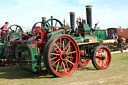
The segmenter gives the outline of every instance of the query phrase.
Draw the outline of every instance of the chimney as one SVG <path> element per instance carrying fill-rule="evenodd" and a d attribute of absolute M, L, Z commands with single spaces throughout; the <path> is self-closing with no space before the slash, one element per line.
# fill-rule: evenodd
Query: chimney
<path fill-rule="evenodd" d="M 92 6 L 91 5 L 87 5 L 86 8 L 86 13 L 87 23 L 91 29 L 92 27 Z"/>
<path fill-rule="evenodd" d="M 70 23 L 71 29 L 74 29 L 75 27 L 75 12 L 70 12 Z"/>

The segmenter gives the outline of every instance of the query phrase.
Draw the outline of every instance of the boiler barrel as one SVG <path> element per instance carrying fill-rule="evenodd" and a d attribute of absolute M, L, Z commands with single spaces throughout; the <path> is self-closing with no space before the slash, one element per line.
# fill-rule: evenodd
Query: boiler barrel
<path fill-rule="evenodd" d="M 109 39 L 107 40 L 101 40 L 100 43 L 103 44 L 109 44 L 118 43 L 116 39 Z"/>

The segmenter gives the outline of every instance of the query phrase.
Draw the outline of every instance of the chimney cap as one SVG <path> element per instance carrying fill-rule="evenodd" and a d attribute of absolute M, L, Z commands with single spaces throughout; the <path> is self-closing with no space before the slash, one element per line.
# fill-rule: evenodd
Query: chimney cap
<path fill-rule="evenodd" d="M 92 8 L 92 5 L 86 5 L 86 8 Z"/>
<path fill-rule="evenodd" d="M 46 17 L 42 17 L 42 20 L 46 20 Z"/>
<path fill-rule="evenodd" d="M 70 14 L 75 14 L 75 12 L 70 12 Z"/>

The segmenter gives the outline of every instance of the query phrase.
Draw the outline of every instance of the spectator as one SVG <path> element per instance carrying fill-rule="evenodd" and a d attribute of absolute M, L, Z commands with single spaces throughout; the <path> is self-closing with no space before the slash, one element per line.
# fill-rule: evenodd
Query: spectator
<path fill-rule="evenodd" d="M 123 40 L 121 36 L 119 36 L 118 40 L 117 38 L 118 44 L 118 48 L 122 49 L 121 50 L 121 52 L 123 52 L 123 48 L 122 44 Z"/>
<path fill-rule="evenodd" d="M 2 32 L 1 30 L 1 36 L 3 43 L 6 39 L 7 35 L 7 27 L 9 24 L 9 22 L 5 22 L 5 26 L 4 24 L 1 28 Z"/>
<path fill-rule="evenodd" d="M 118 37 L 116 33 L 113 33 L 110 38 L 113 39 L 118 39 Z"/>

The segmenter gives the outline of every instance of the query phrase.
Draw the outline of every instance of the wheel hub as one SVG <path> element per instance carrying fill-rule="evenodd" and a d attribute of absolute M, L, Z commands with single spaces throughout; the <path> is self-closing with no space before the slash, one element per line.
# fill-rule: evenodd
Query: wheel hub
<path fill-rule="evenodd" d="M 65 59 L 67 57 L 66 53 L 62 53 L 62 59 Z"/>
<path fill-rule="evenodd" d="M 105 58 L 105 56 L 101 56 L 103 57 L 100 59 L 104 60 Z"/>

